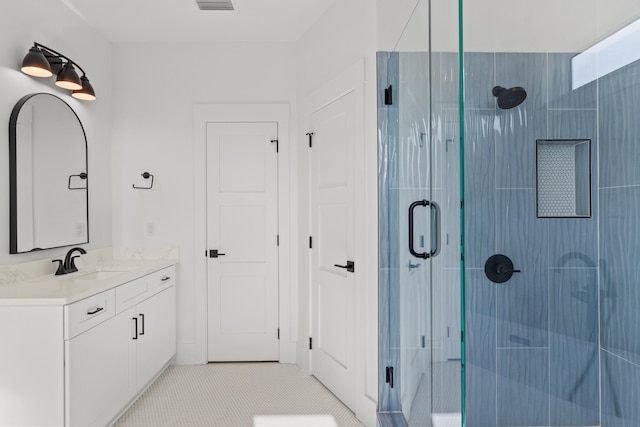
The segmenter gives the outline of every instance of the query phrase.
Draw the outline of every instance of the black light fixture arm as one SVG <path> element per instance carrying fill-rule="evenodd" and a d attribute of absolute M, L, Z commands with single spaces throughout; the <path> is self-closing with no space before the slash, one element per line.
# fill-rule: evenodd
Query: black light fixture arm
<path fill-rule="evenodd" d="M 85 77 L 87 75 L 86 74 L 82 67 L 77 63 L 71 59 L 67 56 L 60 53 L 52 49 L 37 42 L 34 42 L 34 46 L 44 50 L 66 60 L 68 62 L 79 69 L 82 73 Z"/>
<path fill-rule="evenodd" d="M 79 100 L 91 101 L 96 99 L 95 92 L 88 78 L 84 69 L 76 62 L 67 56 L 40 43 L 34 41 L 32 46 L 22 61 L 21 71 L 30 76 L 41 78 L 56 76 L 56 86 L 72 91 L 71 96 Z M 77 68 L 82 74 L 81 78 L 76 70 Z"/>

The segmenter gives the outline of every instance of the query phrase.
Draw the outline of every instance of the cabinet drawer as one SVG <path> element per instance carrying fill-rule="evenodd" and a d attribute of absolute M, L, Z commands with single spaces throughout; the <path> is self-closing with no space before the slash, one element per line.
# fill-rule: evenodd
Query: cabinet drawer
<path fill-rule="evenodd" d="M 64 335 L 64 339 L 68 340 L 93 327 L 114 316 L 115 312 L 115 294 L 114 290 L 109 290 L 63 307 L 64 309 L 64 322 L 65 326 Z"/>
<path fill-rule="evenodd" d="M 150 281 L 150 290 L 152 294 L 159 292 L 175 284 L 175 266 L 171 266 L 151 274 Z"/>
<path fill-rule="evenodd" d="M 116 312 L 119 313 L 137 304 L 150 296 L 149 285 L 149 276 L 144 276 L 142 277 L 117 287 L 115 290 Z"/>

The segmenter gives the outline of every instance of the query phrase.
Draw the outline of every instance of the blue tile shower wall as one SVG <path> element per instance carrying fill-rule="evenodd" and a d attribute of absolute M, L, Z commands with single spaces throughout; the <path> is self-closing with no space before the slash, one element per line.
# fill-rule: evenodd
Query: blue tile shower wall
<path fill-rule="evenodd" d="M 637 119 L 640 106 L 640 63 L 631 65 L 574 91 L 570 90 L 570 54 L 465 53 L 466 92 L 465 123 L 465 163 L 466 363 L 466 427 L 516 426 L 640 426 L 640 412 L 637 400 L 640 393 L 640 289 L 638 285 L 640 252 L 640 123 Z M 535 215 L 535 139 L 591 139 L 592 219 L 538 219 Z M 380 208 L 380 273 L 381 359 L 380 384 L 384 384 L 384 365 L 397 363 L 398 317 L 388 310 L 397 304 L 398 240 L 391 227 L 398 222 L 398 176 L 397 141 L 398 111 L 379 103 Z M 484 261 L 493 253 L 507 253 L 523 271 L 507 284 L 497 285 L 486 280 L 483 270 Z M 529 96 L 522 106 L 508 111 L 496 110 L 491 88 L 495 85 L 526 87 Z M 379 55 L 380 95 L 388 84 L 398 81 L 398 54 L 383 54 Z M 399 409 L 397 394 L 380 392 L 380 408 Z M 444 79 L 439 87 L 442 99 L 453 99 L 458 86 Z M 455 54 L 442 53 L 442 69 L 451 61 L 458 61 Z"/>
<path fill-rule="evenodd" d="M 597 157 L 598 153 L 596 87 L 594 83 L 575 91 L 570 90 L 570 54 L 518 53 L 466 53 L 465 58 L 465 167 L 466 361 L 466 427 L 509 426 L 591 426 L 600 424 L 599 401 L 597 262 Z M 590 139 L 592 160 L 592 219 L 540 219 L 536 217 L 536 139 Z M 522 271 L 505 284 L 495 284 L 487 280 L 483 270 L 486 259 L 494 253 L 506 253 Z M 528 92 L 527 100 L 520 106 L 510 110 L 497 110 L 491 90 L 496 84 L 504 87 L 523 86 Z"/>
<path fill-rule="evenodd" d="M 640 268 L 640 166 L 640 123 L 638 119 L 640 106 L 640 60 L 600 79 L 598 87 L 601 168 L 600 189 L 600 291 L 602 414 L 602 425 L 608 427 L 628 427 L 640 425 L 640 327 L 640 288 L 639 284 Z"/>
<path fill-rule="evenodd" d="M 549 346 L 550 394 L 551 398 L 550 413 L 550 424 L 555 426 L 560 425 L 576 425 L 581 426 L 590 425 L 599 418 L 597 403 L 599 399 L 598 364 L 598 312 L 593 308 L 597 306 L 597 268 L 558 268 L 549 270 L 550 293 L 549 298 Z"/>

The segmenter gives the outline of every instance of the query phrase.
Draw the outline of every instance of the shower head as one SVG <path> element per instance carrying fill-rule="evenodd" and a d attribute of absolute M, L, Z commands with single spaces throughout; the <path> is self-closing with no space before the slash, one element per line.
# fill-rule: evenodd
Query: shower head
<path fill-rule="evenodd" d="M 504 109 L 510 109 L 515 107 L 519 105 L 526 99 L 527 93 L 523 87 L 515 87 L 508 89 L 504 88 L 500 86 L 495 86 L 492 91 L 493 95 L 497 98 L 497 103 L 499 108 Z"/>

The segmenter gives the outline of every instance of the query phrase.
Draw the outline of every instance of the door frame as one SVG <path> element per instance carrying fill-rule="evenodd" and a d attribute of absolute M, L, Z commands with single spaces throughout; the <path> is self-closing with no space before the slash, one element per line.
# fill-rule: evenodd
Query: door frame
<path fill-rule="evenodd" d="M 279 306 L 280 348 L 279 363 L 295 363 L 298 331 L 297 320 L 298 315 L 297 298 L 297 289 L 291 286 L 291 277 L 297 277 L 297 257 L 295 257 L 295 231 L 297 227 L 297 217 L 292 210 L 292 187 L 290 162 L 292 149 L 290 142 L 290 104 L 195 104 L 193 108 L 194 124 L 194 238 L 195 324 L 194 364 L 208 364 L 207 327 L 208 312 L 207 283 L 207 260 L 205 253 L 208 248 L 206 232 L 201 232 L 207 228 L 206 159 L 206 124 L 210 122 L 276 122 L 278 127 L 278 190 L 279 268 Z"/>

